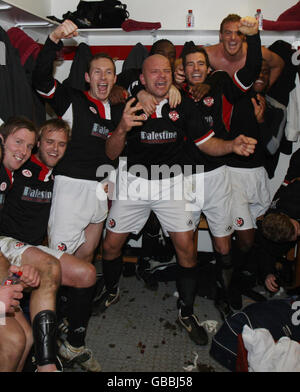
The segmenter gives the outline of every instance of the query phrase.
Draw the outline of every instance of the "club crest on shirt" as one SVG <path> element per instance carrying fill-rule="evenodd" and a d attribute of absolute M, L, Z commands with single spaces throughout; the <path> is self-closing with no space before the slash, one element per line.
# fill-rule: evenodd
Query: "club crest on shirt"
<path fill-rule="evenodd" d="M 90 110 L 93 114 L 97 114 L 97 111 L 94 107 L 90 106 L 89 108 Z"/>
<path fill-rule="evenodd" d="M 116 225 L 116 223 L 114 219 L 109 219 L 108 224 L 109 228 L 114 228 Z"/>
<path fill-rule="evenodd" d="M 32 172 L 30 170 L 26 169 L 25 168 L 22 172 L 23 176 L 24 176 L 28 178 L 32 177 Z"/>
<path fill-rule="evenodd" d="M 176 121 L 179 119 L 179 115 L 177 111 L 174 110 L 174 111 L 169 112 L 169 118 L 173 121 L 175 122 Z"/>
<path fill-rule="evenodd" d="M 58 250 L 63 252 L 67 250 L 67 248 L 66 244 L 65 244 L 61 242 L 61 243 L 58 244 L 57 247 Z"/>
<path fill-rule="evenodd" d="M 241 227 L 244 225 L 244 221 L 243 218 L 239 217 L 238 218 L 237 217 L 235 221 L 236 225 L 236 226 Z"/>
<path fill-rule="evenodd" d="M 206 96 L 203 100 L 203 102 L 206 106 L 211 107 L 214 103 L 214 98 L 209 96 L 207 98 Z"/>
<path fill-rule="evenodd" d="M 7 186 L 7 183 L 6 182 L 2 182 L 0 186 L 0 191 L 2 191 L 2 192 L 6 190 Z"/>

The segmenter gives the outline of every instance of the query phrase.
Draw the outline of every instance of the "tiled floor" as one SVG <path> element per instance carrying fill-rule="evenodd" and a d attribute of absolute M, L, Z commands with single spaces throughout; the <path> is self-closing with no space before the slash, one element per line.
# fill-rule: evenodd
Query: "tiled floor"
<path fill-rule="evenodd" d="M 176 299 L 174 295 L 176 291 L 175 282 L 159 282 L 159 287 L 157 291 L 150 291 L 144 287 L 144 283 L 135 277 L 122 277 L 120 286 L 121 298 L 119 302 L 108 309 L 101 315 L 92 317 L 89 324 L 87 339 L 87 344 L 101 364 L 103 372 L 188 372 L 187 367 L 193 367 L 192 372 L 204 371 L 209 372 L 229 372 L 209 356 L 210 343 L 205 347 L 195 345 L 189 338 L 186 332 L 182 330 L 176 321 L 177 317 Z M 213 320 L 217 322 L 217 329 L 221 324 L 221 319 L 211 300 L 197 297 L 195 305 L 195 311 L 201 322 L 207 320 Z M 209 333 L 210 340 L 214 333 Z"/>

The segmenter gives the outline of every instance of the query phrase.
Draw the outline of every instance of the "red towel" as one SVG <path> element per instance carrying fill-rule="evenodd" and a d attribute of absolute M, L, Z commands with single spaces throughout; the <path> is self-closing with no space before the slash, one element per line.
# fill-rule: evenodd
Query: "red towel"
<path fill-rule="evenodd" d="M 23 66 L 30 55 L 34 55 L 33 56 L 35 60 L 38 54 L 41 49 L 41 46 L 37 43 L 22 30 L 16 27 L 11 27 L 7 32 L 8 35 L 12 45 L 16 48 L 18 49 L 21 61 L 21 63 Z"/>
<path fill-rule="evenodd" d="M 276 30 L 281 31 L 296 30 L 300 30 L 300 1 L 298 1 L 295 5 L 285 11 L 278 17 L 277 21 L 271 21 L 263 19 L 263 30 Z"/>
<path fill-rule="evenodd" d="M 121 26 L 123 30 L 127 32 L 131 31 L 146 30 L 156 30 L 162 27 L 160 22 L 146 22 L 136 21 L 132 19 L 127 19 L 127 20 L 123 22 Z"/>

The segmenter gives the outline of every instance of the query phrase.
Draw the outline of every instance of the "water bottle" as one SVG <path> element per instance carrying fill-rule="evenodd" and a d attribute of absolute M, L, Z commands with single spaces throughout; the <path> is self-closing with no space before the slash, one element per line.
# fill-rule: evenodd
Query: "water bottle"
<path fill-rule="evenodd" d="M 192 10 L 188 10 L 188 13 L 186 17 L 186 27 L 189 28 L 193 28 L 194 26 L 194 17 L 193 12 Z"/>
<path fill-rule="evenodd" d="M 18 271 L 17 273 L 13 273 L 12 276 L 10 276 L 5 279 L 4 280 L 1 285 L 3 286 L 7 286 L 14 285 L 20 283 L 20 278 L 22 275 L 22 271 Z"/>
<path fill-rule="evenodd" d="M 256 11 L 255 18 L 256 18 L 258 22 L 258 26 L 259 30 L 263 30 L 263 16 L 261 10 L 262 9 L 257 9 Z"/>

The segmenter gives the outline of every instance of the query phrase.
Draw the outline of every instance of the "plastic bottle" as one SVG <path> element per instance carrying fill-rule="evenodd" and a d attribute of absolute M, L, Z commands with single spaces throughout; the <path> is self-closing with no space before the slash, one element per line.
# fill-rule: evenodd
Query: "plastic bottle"
<path fill-rule="evenodd" d="M 189 28 L 193 28 L 194 26 L 194 17 L 193 12 L 192 10 L 188 10 L 188 13 L 186 17 L 186 27 Z"/>
<path fill-rule="evenodd" d="M 258 26 L 259 30 L 263 30 L 263 16 L 261 10 L 262 9 L 257 9 L 256 12 L 255 17 L 258 21 Z"/>
<path fill-rule="evenodd" d="M 12 285 L 17 284 L 20 282 L 20 278 L 22 275 L 22 271 L 17 271 L 19 272 L 15 273 L 11 276 L 10 276 L 5 279 L 4 280 L 1 285 L 4 286 L 8 286 Z"/>

